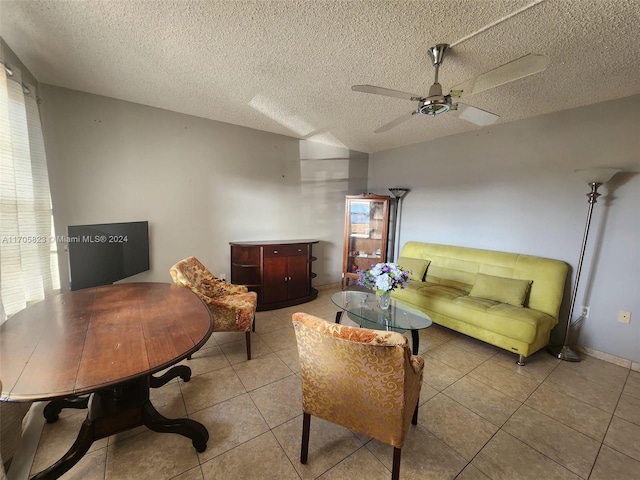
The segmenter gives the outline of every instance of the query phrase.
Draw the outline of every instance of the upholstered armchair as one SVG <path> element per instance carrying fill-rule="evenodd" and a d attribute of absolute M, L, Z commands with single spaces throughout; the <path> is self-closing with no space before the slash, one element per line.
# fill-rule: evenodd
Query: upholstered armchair
<path fill-rule="evenodd" d="M 258 295 L 254 292 L 249 292 L 246 286 L 230 284 L 212 275 L 197 258 L 192 256 L 182 260 L 171 267 L 170 274 L 175 284 L 189 288 L 201 298 L 208 306 L 212 313 L 214 321 L 214 332 L 245 332 L 247 359 L 251 360 L 251 331 L 255 331 L 254 321 Z"/>
<path fill-rule="evenodd" d="M 332 323 L 305 313 L 294 313 L 293 320 L 301 368 L 302 388 L 303 427 L 300 462 L 307 463 L 311 415 L 330 421 L 388 444 L 394 447 L 392 479 L 399 479 L 401 452 L 410 423 L 417 424 L 418 401 L 422 382 L 424 363 L 422 357 L 412 355 L 407 339 L 399 333 L 366 329 Z"/>

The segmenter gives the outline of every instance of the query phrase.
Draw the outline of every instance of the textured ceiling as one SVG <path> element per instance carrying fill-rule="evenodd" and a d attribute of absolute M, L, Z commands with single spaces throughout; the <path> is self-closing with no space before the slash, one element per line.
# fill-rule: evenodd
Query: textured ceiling
<path fill-rule="evenodd" d="M 382 134 L 372 131 L 416 107 L 414 102 L 350 91 L 353 84 L 368 84 L 426 95 L 435 74 L 426 50 L 437 43 L 454 43 L 440 71 L 440 82 L 446 92 L 454 85 L 531 52 L 549 56 L 551 65 L 544 72 L 465 98 L 465 103 L 499 114 L 501 123 L 640 93 L 639 0 L 438 0 L 390 1 L 286 0 L 282 1 L 108 0 L 0 0 L 0 35 L 40 82 L 125 100 L 271 132 L 345 146 L 355 150 L 373 152 L 480 128 L 448 114 L 430 117 L 416 115 L 403 124 Z"/>

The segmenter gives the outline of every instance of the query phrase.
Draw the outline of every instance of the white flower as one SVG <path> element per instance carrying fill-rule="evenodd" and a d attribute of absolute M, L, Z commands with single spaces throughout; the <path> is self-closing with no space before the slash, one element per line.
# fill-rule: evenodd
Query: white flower
<path fill-rule="evenodd" d="M 386 273 L 377 277 L 375 283 L 377 289 L 380 290 L 386 291 L 391 290 L 392 286 L 392 280 L 389 275 Z"/>

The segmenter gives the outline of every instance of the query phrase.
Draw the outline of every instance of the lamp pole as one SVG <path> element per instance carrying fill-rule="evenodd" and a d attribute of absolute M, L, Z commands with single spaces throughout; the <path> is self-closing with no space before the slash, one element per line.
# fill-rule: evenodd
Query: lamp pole
<path fill-rule="evenodd" d="M 580 170 L 576 171 L 590 180 L 586 181 L 592 190 L 587 194 L 589 205 L 580 254 L 570 301 L 570 305 L 563 345 L 549 345 L 547 349 L 548 352 L 559 359 L 574 362 L 581 362 L 580 354 L 568 346 L 571 328 L 574 323 L 572 320 L 585 253 L 592 215 L 594 205 L 599 197 L 598 188 L 609 180 L 620 170 L 615 168 L 598 168 L 596 169 Z M 578 323 L 583 317 L 583 313 L 579 318 L 575 323 Z"/>

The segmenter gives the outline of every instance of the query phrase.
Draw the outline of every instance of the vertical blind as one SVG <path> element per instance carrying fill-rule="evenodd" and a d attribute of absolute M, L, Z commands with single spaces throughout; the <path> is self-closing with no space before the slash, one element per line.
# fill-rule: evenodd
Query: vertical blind
<path fill-rule="evenodd" d="M 5 63 L 3 55 L 0 48 L 0 61 L 2 68 L 0 75 L 0 323 L 27 306 L 60 290 L 47 166 L 41 125 L 34 87 L 23 83 L 19 69 Z"/>

